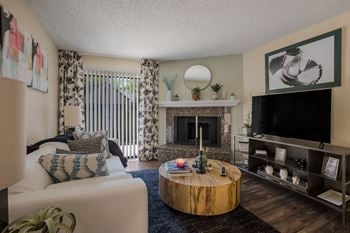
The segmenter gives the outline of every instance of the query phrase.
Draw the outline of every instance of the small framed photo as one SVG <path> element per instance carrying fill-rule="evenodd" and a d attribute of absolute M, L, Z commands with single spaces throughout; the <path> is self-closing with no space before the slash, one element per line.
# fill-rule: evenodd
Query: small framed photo
<path fill-rule="evenodd" d="M 244 141 L 240 141 L 239 143 L 238 141 L 238 150 L 241 152 L 248 153 L 249 151 L 249 142 Z"/>
<path fill-rule="evenodd" d="M 338 158 L 333 157 L 329 156 L 324 156 L 322 167 L 322 173 L 323 175 L 333 179 L 337 179 L 337 178 L 339 174 L 340 163 L 340 159 Z"/>
<path fill-rule="evenodd" d="M 284 148 L 276 147 L 275 154 L 275 161 L 281 163 L 285 163 L 287 155 L 287 150 Z"/>

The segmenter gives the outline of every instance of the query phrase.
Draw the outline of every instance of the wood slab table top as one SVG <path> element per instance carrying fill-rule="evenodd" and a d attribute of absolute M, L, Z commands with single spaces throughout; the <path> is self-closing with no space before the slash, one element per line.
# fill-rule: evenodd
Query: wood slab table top
<path fill-rule="evenodd" d="M 166 163 L 162 164 L 159 169 L 160 192 L 160 196 L 164 203 L 171 207 L 184 213 L 207 216 L 223 214 L 231 211 L 237 207 L 240 201 L 240 193 L 241 173 L 239 169 L 231 164 L 216 160 L 209 159 L 207 164 L 211 164 L 212 170 L 207 170 L 206 174 L 197 174 L 194 168 L 191 176 L 174 177 L 168 174 L 166 170 Z M 227 175 L 224 177 L 220 175 L 222 166 L 226 167 Z M 196 161 L 193 159 L 186 159 L 190 167 Z"/>

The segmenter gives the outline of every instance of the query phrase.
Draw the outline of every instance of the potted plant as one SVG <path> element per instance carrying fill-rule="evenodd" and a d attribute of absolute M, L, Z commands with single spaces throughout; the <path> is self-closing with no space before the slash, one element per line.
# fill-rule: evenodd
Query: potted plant
<path fill-rule="evenodd" d="M 174 101 L 179 101 L 179 96 L 180 95 L 176 94 L 172 97 L 174 97 Z"/>
<path fill-rule="evenodd" d="M 251 122 L 251 114 L 249 111 L 246 118 L 244 121 L 243 127 L 242 128 L 246 130 L 246 134 L 247 136 L 251 136 L 252 133 L 251 128 L 252 127 Z"/>
<path fill-rule="evenodd" d="M 167 101 L 171 101 L 172 99 L 172 89 L 177 78 L 177 76 L 176 74 L 173 78 L 169 78 L 169 79 L 165 76 L 163 76 L 163 80 L 162 80 L 165 85 L 166 85 L 167 89 Z"/>
<path fill-rule="evenodd" d="M 200 95 L 201 89 L 198 87 L 196 87 L 192 89 L 192 99 L 195 101 L 200 100 Z"/>
<path fill-rule="evenodd" d="M 235 100 L 236 98 L 235 93 L 232 92 L 230 96 L 230 100 Z"/>
<path fill-rule="evenodd" d="M 41 210 L 36 214 L 20 218 L 14 221 L 3 230 L 2 233 L 30 233 L 28 232 L 35 233 L 56 233 L 58 232 L 73 233 L 76 225 L 76 221 L 75 217 L 72 213 L 68 213 L 64 212 L 59 208 L 55 207 L 50 207 L 43 210 Z"/>
<path fill-rule="evenodd" d="M 219 95 L 218 94 L 221 88 L 222 88 L 222 84 L 220 84 L 216 83 L 216 84 L 211 85 L 211 87 L 214 92 L 214 94 L 212 98 L 213 100 L 217 100 L 219 99 Z"/>

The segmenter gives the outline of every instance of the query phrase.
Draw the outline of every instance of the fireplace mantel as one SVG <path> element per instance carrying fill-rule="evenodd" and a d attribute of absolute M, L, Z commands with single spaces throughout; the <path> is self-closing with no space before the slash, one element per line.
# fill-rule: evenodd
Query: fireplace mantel
<path fill-rule="evenodd" d="M 195 101 L 189 100 L 186 100 L 182 101 L 160 101 L 159 106 L 159 107 L 164 108 L 169 108 L 188 107 L 232 107 L 237 106 L 240 102 L 240 100 L 201 100 Z"/>

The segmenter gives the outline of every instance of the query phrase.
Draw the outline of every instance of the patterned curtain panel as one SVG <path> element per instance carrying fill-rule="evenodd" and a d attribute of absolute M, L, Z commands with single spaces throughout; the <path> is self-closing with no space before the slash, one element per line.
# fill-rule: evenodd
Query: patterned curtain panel
<path fill-rule="evenodd" d="M 142 161 L 148 161 L 153 159 L 157 159 L 157 154 L 156 147 L 158 144 L 158 99 L 159 77 L 159 63 L 156 61 L 148 59 L 142 59 L 141 64 L 140 88 L 139 117 L 139 159 Z"/>
<path fill-rule="evenodd" d="M 83 69 L 82 58 L 77 52 L 73 51 L 69 51 L 59 50 L 59 113 L 59 133 L 63 133 L 65 128 L 64 115 L 64 107 L 68 105 L 81 107 L 81 118 L 82 120 L 79 126 L 78 126 L 81 131 L 85 128 L 84 109 L 84 92 L 83 73 Z"/>

